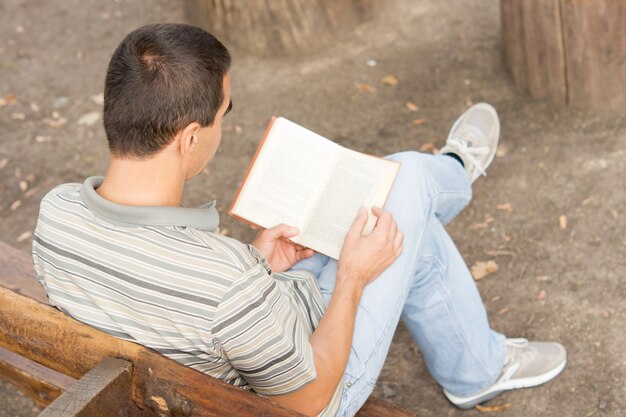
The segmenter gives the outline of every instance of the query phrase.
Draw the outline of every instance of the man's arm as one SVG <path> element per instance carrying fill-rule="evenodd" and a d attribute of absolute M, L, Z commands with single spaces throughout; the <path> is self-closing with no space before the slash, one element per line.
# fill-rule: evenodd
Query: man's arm
<path fill-rule="evenodd" d="M 331 399 L 343 376 L 350 352 L 354 330 L 355 319 L 362 292 L 365 286 L 379 276 L 401 254 L 403 236 L 390 214 L 379 208 L 373 208 L 372 212 L 379 218 L 373 232 L 366 236 L 361 235 L 367 219 L 366 211 L 360 212 L 346 237 L 339 260 L 335 289 L 326 312 L 310 339 L 314 354 L 314 359 L 317 377 L 314 381 L 289 394 L 270 397 L 273 401 L 306 415 L 316 416 L 324 409 Z"/>

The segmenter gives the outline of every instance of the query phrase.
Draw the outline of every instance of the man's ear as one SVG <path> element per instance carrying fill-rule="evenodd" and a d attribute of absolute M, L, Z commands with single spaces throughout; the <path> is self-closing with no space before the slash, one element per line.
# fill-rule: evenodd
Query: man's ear
<path fill-rule="evenodd" d="M 188 155 L 192 153 L 197 148 L 199 139 L 197 134 L 201 127 L 199 123 L 193 122 L 184 127 L 178 134 L 179 144 L 179 149 L 182 155 Z"/>

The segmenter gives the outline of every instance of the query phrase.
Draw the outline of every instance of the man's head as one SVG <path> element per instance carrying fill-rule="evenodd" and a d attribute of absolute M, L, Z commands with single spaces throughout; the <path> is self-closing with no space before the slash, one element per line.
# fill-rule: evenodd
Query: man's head
<path fill-rule="evenodd" d="M 230 82 L 228 76 L 230 56 L 226 48 L 213 36 L 198 28 L 182 24 L 155 24 L 142 27 L 129 34 L 121 43 L 112 56 L 106 76 L 104 95 L 104 126 L 112 156 L 123 158 L 146 159 L 158 153 L 172 142 L 180 132 L 188 133 L 189 145 L 193 150 L 198 144 L 199 136 L 207 136 L 219 113 L 225 113 L 230 107 Z M 222 132 L 220 128 L 217 143 Z"/>

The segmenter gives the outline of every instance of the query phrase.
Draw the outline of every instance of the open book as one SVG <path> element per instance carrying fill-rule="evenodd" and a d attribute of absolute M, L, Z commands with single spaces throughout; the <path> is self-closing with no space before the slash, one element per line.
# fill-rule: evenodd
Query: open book
<path fill-rule="evenodd" d="M 297 227 L 300 233 L 290 240 L 338 260 L 345 235 L 352 224 L 361 206 L 368 208 L 369 216 L 364 233 L 370 233 L 377 219 L 369 211 L 373 205 L 383 207 L 399 169 L 400 163 L 354 151 L 341 146 L 284 118 L 273 118 L 257 150 L 228 213 L 232 216 L 254 225 L 269 228 L 281 223 Z"/>

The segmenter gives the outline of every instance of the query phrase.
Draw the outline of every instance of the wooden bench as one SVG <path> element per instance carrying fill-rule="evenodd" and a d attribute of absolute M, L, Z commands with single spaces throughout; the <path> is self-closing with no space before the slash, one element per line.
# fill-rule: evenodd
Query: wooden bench
<path fill-rule="evenodd" d="M 158 416 L 186 417 L 195 416 L 276 416 L 292 417 L 301 415 L 254 394 L 239 389 L 173 361 L 143 346 L 116 338 L 79 322 L 48 305 L 45 293 L 34 277 L 30 256 L 0 242 L 0 377 L 12 383 L 42 406 L 48 407 L 39 415 L 61 417 L 78 416 L 82 417 L 117 416 L 139 417 Z M 408 417 L 416 414 L 375 399 L 370 399 L 359 412 L 360 417 L 388 416 Z"/>

